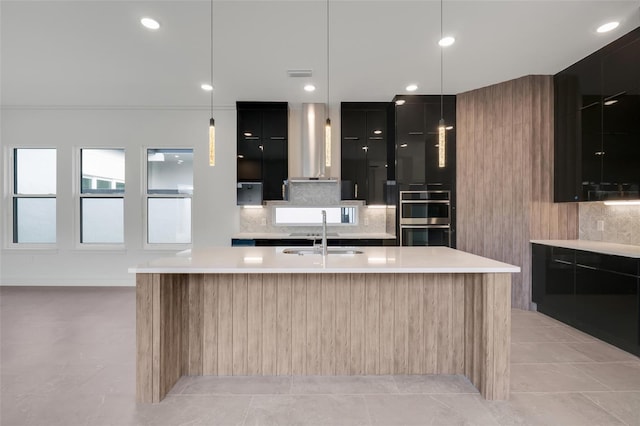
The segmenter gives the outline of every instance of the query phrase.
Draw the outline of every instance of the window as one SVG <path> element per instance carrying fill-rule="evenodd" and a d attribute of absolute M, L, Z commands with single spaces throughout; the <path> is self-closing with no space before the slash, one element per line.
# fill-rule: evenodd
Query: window
<path fill-rule="evenodd" d="M 193 149 L 147 149 L 147 243 L 152 244 L 186 244 L 191 243 L 191 198 L 193 191 Z"/>
<path fill-rule="evenodd" d="M 80 242 L 94 244 L 124 244 L 124 201 L 125 179 L 125 154 L 124 149 L 81 149 L 81 155 L 80 225 Z"/>
<path fill-rule="evenodd" d="M 28 148 L 16 148 L 14 152 L 13 213 L 13 243 L 51 244 L 56 242 L 56 149 Z"/>

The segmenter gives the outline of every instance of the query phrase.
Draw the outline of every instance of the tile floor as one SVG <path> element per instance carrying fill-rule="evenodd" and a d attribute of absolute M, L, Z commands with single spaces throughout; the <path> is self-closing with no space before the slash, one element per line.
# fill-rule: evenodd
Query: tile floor
<path fill-rule="evenodd" d="M 135 293 L 133 288 L 36 288 L 0 287 L 1 376 L 0 425 L 87 426 L 170 425 L 515 425 L 640 425 L 640 359 L 538 313 L 514 310 L 512 317 L 512 393 L 509 401 L 497 402 L 485 401 L 464 376 L 251 377 L 183 377 L 162 404 L 135 404 Z"/>

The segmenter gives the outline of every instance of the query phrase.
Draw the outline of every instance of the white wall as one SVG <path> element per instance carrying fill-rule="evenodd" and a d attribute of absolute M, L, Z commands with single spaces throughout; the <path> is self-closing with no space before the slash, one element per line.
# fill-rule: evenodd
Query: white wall
<path fill-rule="evenodd" d="M 2 197 L 0 207 L 1 220 L 0 285 L 134 285 L 134 275 L 127 273 L 128 267 L 159 256 L 172 254 L 180 248 L 173 247 L 169 249 L 145 248 L 144 239 L 143 195 L 144 148 L 194 148 L 194 190 L 192 205 L 193 246 L 229 246 L 232 234 L 238 231 L 239 223 L 235 192 L 236 114 L 234 107 L 215 109 L 217 146 L 215 168 L 208 165 L 208 130 L 209 112 L 200 110 L 130 109 L 5 108 L 1 112 Z M 124 148 L 126 152 L 125 235 L 125 247 L 116 249 L 86 247 L 79 244 L 77 191 L 79 186 L 79 149 L 85 147 Z M 11 244 L 11 192 L 9 176 L 11 150 L 16 147 L 44 147 L 57 148 L 57 242 L 54 247 L 39 249 L 16 247 Z"/>

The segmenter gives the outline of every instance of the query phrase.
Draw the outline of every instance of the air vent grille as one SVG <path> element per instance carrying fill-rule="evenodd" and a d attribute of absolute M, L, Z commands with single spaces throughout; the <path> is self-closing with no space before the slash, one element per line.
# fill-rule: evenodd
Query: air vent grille
<path fill-rule="evenodd" d="M 311 77 L 312 75 L 312 70 L 296 69 L 294 70 L 287 70 L 287 75 L 290 77 L 295 77 L 293 78 L 302 77 Z"/>

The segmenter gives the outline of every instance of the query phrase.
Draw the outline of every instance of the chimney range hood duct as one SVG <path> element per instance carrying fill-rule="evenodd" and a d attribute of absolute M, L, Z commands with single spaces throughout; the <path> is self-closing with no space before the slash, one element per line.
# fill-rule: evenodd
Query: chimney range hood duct
<path fill-rule="evenodd" d="M 311 179 L 316 178 L 324 178 L 326 173 L 325 162 L 325 134 L 326 108 L 325 104 L 319 103 L 304 103 L 302 106 L 302 144 L 301 149 L 302 159 L 301 168 L 303 178 Z"/>

